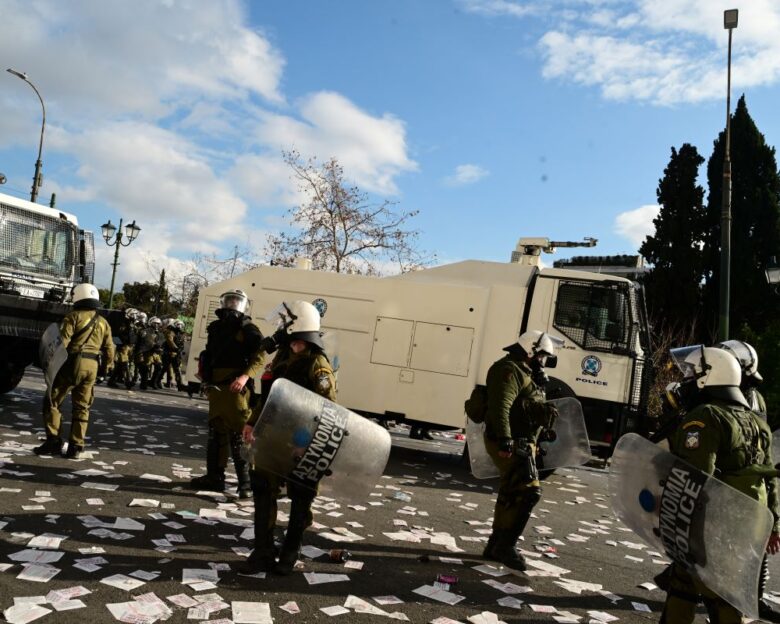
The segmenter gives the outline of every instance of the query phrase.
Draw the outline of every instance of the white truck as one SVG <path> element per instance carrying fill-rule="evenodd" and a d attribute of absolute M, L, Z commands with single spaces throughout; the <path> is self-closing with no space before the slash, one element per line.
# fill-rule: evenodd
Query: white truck
<path fill-rule="evenodd" d="M 263 318 L 282 301 L 304 299 L 326 308 L 322 322 L 323 330 L 335 336 L 339 361 L 338 402 L 366 416 L 440 429 L 464 427 L 463 404 L 476 384 L 483 384 L 490 365 L 503 354 L 502 350 L 525 329 L 541 329 L 566 340 L 555 369 L 549 369 L 548 397 L 575 396 L 582 402 L 590 437 L 596 453 L 609 454 L 614 443 L 624 431 L 646 432 L 646 400 L 650 385 L 649 331 L 641 286 L 626 279 L 572 270 L 540 268 L 540 252 L 553 250 L 555 244 L 544 238 L 521 239 L 509 263 L 468 260 L 388 277 L 377 277 L 263 266 L 201 290 L 187 366 L 187 380 L 196 383 L 197 357 L 205 346 L 207 324 L 214 320 L 221 293 L 238 288 L 248 293 L 253 317 L 265 334 L 275 329 Z"/>
<path fill-rule="evenodd" d="M 93 282 L 94 268 L 94 245 L 92 233 L 81 229 L 75 216 L 56 209 L 0 193 L 0 393 L 8 392 L 18 385 L 28 364 L 37 363 L 39 340 L 48 325 L 61 319 L 71 308 L 70 302 L 71 290 L 76 283 Z"/>

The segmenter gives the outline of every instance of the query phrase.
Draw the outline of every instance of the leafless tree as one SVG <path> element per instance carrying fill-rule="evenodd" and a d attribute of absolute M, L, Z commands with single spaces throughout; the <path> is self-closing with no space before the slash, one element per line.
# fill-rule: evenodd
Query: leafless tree
<path fill-rule="evenodd" d="M 372 204 L 367 194 L 355 186 L 350 186 L 345 182 L 343 169 L 335 157 L 320 165 L 314 157 L 304 162 L 297 151 L 285 151 L 282 157 L 290 167 L 302 193 L 308 198 L 301 205 L 288 211 L 292 231 L 268 235 L 264 252 L 274 265 L 293 266 L 296 258 L 302 256 L 311 259 L 314 269 L 359 274 L 381 274 L 390 267 L 404 272 L 429 264 L 433 259 L 417 249 L 418 231 L 405 228 L 418 211 L 396 211 L 392 202 L 387 200 Z"/>

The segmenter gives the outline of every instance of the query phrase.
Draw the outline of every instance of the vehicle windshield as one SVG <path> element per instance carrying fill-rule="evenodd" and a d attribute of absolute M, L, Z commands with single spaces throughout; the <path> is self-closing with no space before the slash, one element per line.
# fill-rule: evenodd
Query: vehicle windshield
<path fill-rule="evenodd" d="M 72 275 L 75 240 L 74 226 L 68 221 L 28 212 L 14 207 L 0 204 L 0 269 L 22 274 L 31 273 L 61 279 L 71 279 Z"/>

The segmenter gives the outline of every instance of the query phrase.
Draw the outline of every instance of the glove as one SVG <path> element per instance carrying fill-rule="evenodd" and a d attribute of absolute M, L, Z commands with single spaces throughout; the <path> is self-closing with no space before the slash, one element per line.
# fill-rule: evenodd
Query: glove
<path fill-rule="evenodd" d="M 557 408 L 553 405 L 548 403 L 546 406 L 546 416 L 547 422 L 545 428 L 551 431 L 559 415 Z"/>
<path fill-rule="evenodd" d="M 270 355 L 275 352 L 278 348 L 286 342 L 288 334 L 285 329 L 279 329 L 271 336 L 267 336 L 263 338 L 260 344 L 260 350 L 264 351 Z"/>
<path fill-rule="evenodd" d="M 512 454 L 514 449 L 514 440 L 510 438 L 501 438 L 498 443 L 499 451 L 505 453 Z"/>
<path fill-rule="evenodd" d="M 541 433 L 539 437 L 539 442 L 554 442 L 557 438 L 557 433 L 552 429 L 544 429 Z"/>

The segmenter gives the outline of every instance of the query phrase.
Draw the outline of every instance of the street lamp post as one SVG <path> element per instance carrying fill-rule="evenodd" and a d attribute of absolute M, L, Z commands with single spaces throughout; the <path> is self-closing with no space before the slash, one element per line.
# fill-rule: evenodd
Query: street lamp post
<path fill-rule="evenodd" d="M 135 224 L 135 220 L 130 224 L 125 227 L 125 235 L 128 242 L 122 242 L 123 236 L 122 227 L 123 221 L 121 217 L 118 228 L 112 224 L 110 220 L 101 226 L 101 230 L 105 241 L 110 247 L 114 246 L 115 250 L 110 290 L 108 308 L 112 310 L 115 281 L 116 270 L 119 265 L 119 251 L 122 246 L 128 246 L 136 239 L 140 232 L 141 228 Z M 112 242 L 115 232 L 116 234 L 115 240 Z"/>
<path fill-rule="evenodd" d="M 774 288 L 776 292 L 780 292 L 780 264 L 778 264 L 776 257 L 772 257 L 766 268 L 765 273 L 767 281 L 770 287 Z"/>
<path fill-rule="evenodd" d="M 725 147 L 723 167 L 721 226 L 721 238 L 719 312 L 719 325 L 718 336 L 720 341 L 728 340 L 729 331 L 730 301 L 731 228 L 732 217 L 731 212 L 732 187 L 730 149 L 730 98 L 731 78 L 732 30 L 738 26 L 738 9 L 724 10 L 724 28 L 728 30 L 727 94 L 727 105 Z"/>
<path fill-rule="evenodd" d="M 28 84 L 35 92 L 41 104 L 42 110 L 42 121 L 38 152 L 38 156 L 35 165 L 35 170 L 31 192 L 30 202 L 36 202 L 38 194 L 38 190 L 42 183 L 41 168 L 42 170 L 42 149 L 46 118 L 45 107 L 42 97 L 34 84 L 30 81 L 25 73 L 17 71 L 8 67 L 7 72 L 16 76 Z"/>

